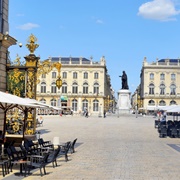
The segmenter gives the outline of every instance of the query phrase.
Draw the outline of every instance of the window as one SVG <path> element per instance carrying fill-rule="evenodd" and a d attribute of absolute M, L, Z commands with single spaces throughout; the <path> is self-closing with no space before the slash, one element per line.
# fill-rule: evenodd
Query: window
<path fill-rule="evenodd" d="M 83 86 L 83 94 L 88 94 L 88 83 L 84 83 Z"/>
<path fill-rule="evenodd" d="M 165 74 L 163 73 L 161 74 L 160 75 L 160 80 L 165 80 Z"/>
<path fill-rule="evenodd" d="M 73 72 L 73 78 L 76 79 L 77 79 L 77 72 Z"/>
<path fill-rule="evenodd" d="M 51 106 L 56 106 L 56 101 L 57 100 L 53 99 L 51 101 Z"/>
<path fill-rule="evenodd" d="M 63 75 L 63 79 L 66 79 L 67 77 L 67 72 L 63 72 L 62 77 Z"/>
<path fill-rule="evenodd" d="M 175 95 L 176 93 L 176 87 L 173 83 L 170 87 L 170 92 L 171 90 L 170 94 L 172 95 Z"/>
<path fill-rule="evenodd" d="M 78 85 L 75 81 L 72 86 L 72 93 L 77 94 L 78 92 Z"/>
<path fill-rule="evenodd" d="M 98 111 L 99 107 L 99 101 L 98 100 L 94 100 L 93 103 L 93 111 Z"/>
<path fill-rule="evenodd" d="M 150 73 L 150 80 L 154 80 L 154 74 L 152 73 Z"/>
<path fill-rule="evenodd" d="M 95 94 L 99 94 L 99 84 L 98 83 L 94 83 L 94 88 L 93 93 Z"/>
<path fill-rule="evenodd" d="M 177 104 L 176 101 L 172 100 L 171 102 L 170 100 L 170 105 L 176 105 Z"/>
<path fill-rule="evenodd" d="M 77 111 L 77 104 L 78 104 L 76 99 L 73 99 L 72 102 L 72 109 L 73 111 Z"/>
<path fill-rule="evenodd" d="M 82 102 L 82 111 L 85 111 L 85 109 L 88 109 L 88 100 L 86 99 L 85 98 Z"/>
<path fill-rule="evenodd" d="M 46 84 L 47 83 L 43 82 L 41 84 L 41 93 L 46 93 Z"/>
<path fill-rule="evenodd" d="M 41 99 L 40 102 L 46 104 L 46 100 L 45 99 Z"/>
<path fill-rule="evenodd" d="M 154 100 L 150 100 L 148 103 L 148 105 L 152 106 L 156 105 L 155 104 Z"/>
<path fill-rule="evenodd" d="M 56 93 L 57 87 L 56 88 L 56 83 L 54 81 L 51 85 L 51 93 Z"/>
<path fill-rule="evenodd" d="M 171 80 L 176 80 L 176 76 L 173 72 L 173 74 L 171 74 Z"/>
<path fill-rule="evenodd" d="M 41 78 L 42 76 L 42 78 L 46 78 L 46 74 L 42 74 Z"/>
<path fill-rule="evenodd" d="M 65 82 L 63 82 L 62 87 L 62 93 L 67 93 L 67 83 Z"/>
<path fill-rule="evenodd" d="M 86 71 L 84 74 L 84 79 L 88 79 L 88 73 Z"/>
<path fill-rule="evenodd" d="M 154 84 L 150 84 L 149 87 L 149 94 L 154 94 Z"/>
<path fill-rule="evenodd" d="M 52 72 L 52 78 L 56 78 L 56 72 Z"/>
<path fill-rule="evenodd" d="M 164 100 L 161 100 L 159 103 L 160 106 L 166 106 L 166 104 Z"/>
<path fill-rule="evenodd" d="M 94 79 L 98 79 L 99 77 L 98 78 L 99 75 L 96 71 L 94 74 Z"/>
<path fill-rule="evenodd" d="M 165 86 L 166 85 L 162 84 L 160 86 L 160 95 L 164 95 L 165 93 Z"/>

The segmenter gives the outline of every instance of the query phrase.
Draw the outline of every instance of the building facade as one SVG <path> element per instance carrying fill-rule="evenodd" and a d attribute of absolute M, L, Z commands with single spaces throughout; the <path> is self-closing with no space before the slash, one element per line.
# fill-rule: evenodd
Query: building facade
<path fill-rule="evenodd" d="M 6 66 L 8 59 L 8 49 L 11 45 L 15 45 L 16 44 L 16 40 L 12 37 L 9 34 L 9 24 L 8 20 L 9 16 L 9 0 L 0 0 L 0 75 L 1 73 L 0 82 L 0 91 L 1 91 L 5 92 L 7 89 L 7 75 Z M 0 108 L 0 131 L 2 131 L 4 127 L 4 114 L 2 110 Z"/>
<path fill-rule="evenodd" d="M 136 95 L 137 98 L 139 94 L 139 99 L 137 99 L 137 102 L 142 102 L 141 105 L 147 112 L 148 113 L 152 113 L 157 110 L 164 106 L 167 106 L 175 104 L 180 105 L 180 81 L 179 83 L 180 75 L 180 59 L 164 59 L 158 60 L 157 58 L 156 62 L 148 63 L 146 58 L 144 58 L 143 63 L 142 70 L 141 68 L 140 83 L 139 89 L 140 90 L 136 91 L 140 93 Z"/>
<path fill-rule="evenodd" d="M 114 105 L 113 104 L 114 95 L 112 90 L 110 77 L 108 74 L 107 70 L 105 57 L 102 57 L 99 62 L 94 62 L 91 58 L 90 60 L 82 57 L 78 58 L 72 57 L 67 58 L 67 57 L 58 58 L 60 57 L 53 57 L 48 59 L 53 63 L 55 62 L 59 62 L 62 64 L 61 71 L 62 87 L 58 90 L 56 86 L 57 71 L 55 68 L 49 73 L 45 75 L 43 74 L 40 78 L 40 82 L 37 86 L 37 100 L 52 106 L 64 108 L 68 108 L 72 109 L 74 114 L 82 114 L 86 108 L 90 115 L 102 116 L 105 108 L 107 110 L 111 109 L 112 111 Z"/>

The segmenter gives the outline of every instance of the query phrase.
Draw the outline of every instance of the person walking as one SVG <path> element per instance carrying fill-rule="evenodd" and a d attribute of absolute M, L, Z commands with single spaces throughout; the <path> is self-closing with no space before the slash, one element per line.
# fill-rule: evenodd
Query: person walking
<path fill-rule="evenodd" d="M 104 108 L 104 119 L 106 116 L 106 110 Z"/>
<path fill-rule="evenodd" d="M 88 118 L 88 110 L 86 108 L 85 117 Z"/>
<path fill-rule="evenodd" d="M 165 119 L 166 121 L 166 119 L 167 114 L 165 110 L 163 113 L 164 120 Z"/>

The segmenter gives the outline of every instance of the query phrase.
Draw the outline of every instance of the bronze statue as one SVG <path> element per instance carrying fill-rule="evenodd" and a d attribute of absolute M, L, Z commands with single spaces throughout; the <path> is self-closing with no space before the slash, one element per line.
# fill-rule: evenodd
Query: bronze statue
<path fill-rule="evenodd" d="M 127 76 L 125 72 L 126 71 L 123 71 L 123 75 L 118 77 L 121 77 L 122 83 L 122 89 L 129 89 L 127 80 Z"/>

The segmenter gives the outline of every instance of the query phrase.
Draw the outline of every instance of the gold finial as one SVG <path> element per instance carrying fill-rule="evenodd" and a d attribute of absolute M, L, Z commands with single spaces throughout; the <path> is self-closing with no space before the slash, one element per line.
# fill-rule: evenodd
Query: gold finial
<path fill-rule="evenodd" d="M 33 34 L 30 35 L 28 40 L 29 44 L 26 44 L 26 47 L 29 49 L 30 53 L 30 54 L 34 54 L 34 51 L 37 50 L 35 49 L 39 47 L 39 45 L 34 43 L 38 40 L 37 39 Z"/>

